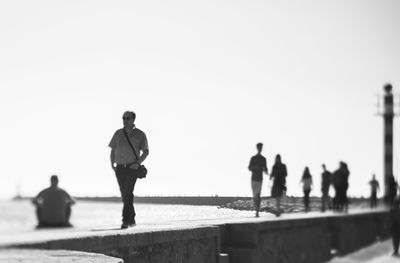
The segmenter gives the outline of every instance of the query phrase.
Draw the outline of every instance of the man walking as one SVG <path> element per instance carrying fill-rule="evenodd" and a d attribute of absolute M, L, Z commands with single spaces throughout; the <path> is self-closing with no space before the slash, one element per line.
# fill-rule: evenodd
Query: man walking
<path fill-rule="evenodd" d="M 266 162 L 266 158 L 262 155 L 261 154 L 263 146 L 262 142 L 256 145 L 257 149 L 257 154 L 251 158 L 250 163 L 248 168 L 252 173 L 251 182 L 251 186 L 252 188 L 254 205 L 256 212 L 256 217 L 259 217 L 259 213 L 261 200 L 261 192 L 263 177 L 263 172 L 267 173 L 268 175 L 268 171 Z"/>
<path fill-rule="evenodd" d="M 373 174 L 372 180 L 369 181 L 370 186 L 371 190 L 370 201 L 370 207 L 373 208 L 377 207 L 377 192 L 379 191 L 380 185 L 379 187 L 379 183 L 376 179 L 375 174 Z"/>
<path fill-rule="evenodd" d="M 323 172 L 321 177 L 322 177 L 321 183 L 322 201 L 322 210 L 323 212 L 326 210 L 327 204 L 329 201 L 329 189 L 331 184 L 332 174 L 326 169 L 326 165 L 324 164 L 322 164 Z"/>
<path fill-rule="evenodd" d="M 149 153 L 147 138 L 145 133 L 137 128 L 134 123 L 137 115 L 131 111 L 126 111 L 123 115 L 123 128 L 117 130 L 111 140 L 109 146 L 111 149 L 110 159 L 112 168 L 115 172 L 120 190 L 123 203 L 122 220 L 121 229 L 125 229 L 136 224 L 135 219 L 136 215 L 133 202 L 134 197 L 133 193 L 137 178 L 137 174 L 139 166 L 145 160 Z"/>

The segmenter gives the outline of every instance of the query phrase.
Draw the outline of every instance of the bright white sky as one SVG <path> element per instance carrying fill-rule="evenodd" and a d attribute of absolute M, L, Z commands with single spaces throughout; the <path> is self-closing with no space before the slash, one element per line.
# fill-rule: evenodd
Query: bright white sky
<path fill-rule="evenodd" d="M 330 170 L 336 169 L 340 160 L 347 161 L 350 171 L 350 195 L 369 195 L 368 181 L 375 172 L 382 185 L 383 157 L 382 117 L 376 116 L 376 94 L 383 93 L 382 87 L 387 81 L 393 84 L 395 93 L 400 93 L 400 2 L 396 0 L 304 0 L 300 1 L 180 0 L 162 1 L 46 0 L 39 1 L 17 0 L 0 2 L 0 100 L 1 138 L 0 199 L 15 195 L 19 184 L 22 195 L 33 195 L 49 184 L 49 178 L 54 172 L 60 176 L 60 185 L 75 196 L 102 196 L 119 195 L 115 177 L 110 167 L 108 143 L 115 130 L 122 126 L 122 112 L 133 109 L 137 114 L 137 126 L 147 133 L 151 153 L 145 163 L 149 170 L 148 178 L 138 182 L 135 194 L 143 195 L 250 195 L 250 173 L 247 168 L 250 157 L 256 153 L 256 142 L 263 142 L 269 170 L 276 154 L 280 153 L 288 168 L 288 195 L 302 195 L 299 181 L 305 166 L 309 166 L 315 182 L 314 195 L 320 195 L 321 164 L 325 162 Z M 396 172 L 400 146 L 400 141 L 395 136 Z M 265 179 L 262 195 L 270 195 L 269 181 Z M 400 131 L 395 125 L 395 135 Z"/>

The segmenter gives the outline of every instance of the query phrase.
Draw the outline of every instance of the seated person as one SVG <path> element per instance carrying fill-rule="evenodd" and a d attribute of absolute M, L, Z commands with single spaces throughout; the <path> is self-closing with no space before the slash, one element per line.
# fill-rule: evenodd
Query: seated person
<path fill-rule="evenodd" d="M 58 187 L 58 178 L 56 175 L 52 175 L 50 180 L 51 182 L 51 186 L 41 191 L 32 201 L 32 202 L 37 208 L 36 212 L 38 221 L 38 227 L 61 227 L 72 226 L 69 221 L 71 213 L 71 207 L 75 202 L 66 191 Z"/>

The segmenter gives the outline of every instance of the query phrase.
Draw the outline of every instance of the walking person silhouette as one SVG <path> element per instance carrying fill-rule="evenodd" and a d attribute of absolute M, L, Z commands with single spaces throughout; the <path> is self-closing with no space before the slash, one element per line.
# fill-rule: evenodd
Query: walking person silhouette
<path fill-rule="evenodd" d="M 339 164 L 339 168 L 333 173 L 332 181 L 335 189 L 334 206 L 334 210 L 339 211 L 343 211 L 347 212 L 348 208 L 348 204 L 347 191 L 349 186 L 348 179 L 350 173 L 348 169 L 347 165 L 345 162 L 341 161 Z"/>
<path fill-rule="evenodd" d="M 380 189 L 379 183 L 376 179 L 375 174 L 373 174 L 373 176 L 371 180 L 370 179 L 369 184 L 371 188 L 370 203 L 370 207 L 373 208 L 377 207 L 377 193 Z"/>
<path fill-rule="evenodd" d="M 321 176 L 322 177 L 321 184 L 322 200 L 322 205 L 321 209 L 323 213 L 326 210 L 327 204 L 329 208 L 329 189 L 331 184 L 332 178 L 332 174 L 326 169 L 326 165 L 324 164 L 322 164 L 323 172 Z"/>
<path fill-rule="evenodd" d="M 248 168 L 251 172 L 252 176 L 251 177 L 251 187 L 252 189 L 254 206 L 256 211 L 256 217 L 259 217 L 259 213 L 261 201 L 261 193 L 263 178 L 263 173 L 264 171 L 267 175 L 268 173 L 266 158 L 260 153 L 262 152 L 263 144 L 258 142 L 256 146 L 257 150 L 257 154 L 252 157 L 249 164 Z"/>
<path fill-rule="evenodd" d="M 134 197 L 133 193 L 136 182 L 137 181 L 138 169 L 142 162 L 145 160 L 149 153 L 147 138 L 145 133 L 137 128 L 134 123 L 137 115 L 131 111 L 127 111 L 123 113 L 123 128 L 117 130 L 114 134 L 109 144 L 111 150 L 110 157 L 112 169 L 115 171 L 123 202 L 122 221 L 121 229 L 125 229 L 136 224 L 135 217 L 136 215 L 134 207 Z M 133 151 L 137 151 L 136 155 Z"/>
<path fill-rule="evenodd" d="M 398 184 L 393 175 L 390 175 L 388 179 L 387 186 L 387 192 L 385 196 L 385 200 L 386 204 L 390 207 L 393 206 L 396 195 L 397 197 Z"/>
<path fill-rule="evenodd" d="M 312 179 L 312 175 L 311 175 L 308 167 L 305 167 L 301 180 L 301 183 L 303 183 L 303 189 L 304 197 L 303 199 L 305 208 L 305 212 L 307 212 L 310 210 L 309 205 L 309 200 L 310 194 L 312 187 L 313 182 Z"/>
<path fill-rule="evenodd" d="M 273 185 L 271 191 L 271 196 L 275 198 L 276 200 L 276 210 L 277 208 L 276 216 L 280 216 L 282 212 L 280 206 L 281 199 L 283 195 L 283 193 L 287 191 L 286 184 L 287 169 L 285 164 L 281 162 L 281 157 L 278 153 L 275 158 L 275 162 L 272 168 L 272 170 L 270 176 L 270 180 L 273 180 Z"/>

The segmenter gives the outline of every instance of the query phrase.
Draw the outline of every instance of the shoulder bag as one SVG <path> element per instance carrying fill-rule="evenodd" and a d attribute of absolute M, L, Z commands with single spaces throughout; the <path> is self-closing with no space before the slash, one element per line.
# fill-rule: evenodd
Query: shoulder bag
<path fill-rule="evenodd" d="M 135 170 L 137 174 L 137 178 L 142 179 L 142 178 L 146 178 L 147 172 L 147 168 L 143 165 L 140 164 L 138 169 L 136 170 Z M 139 158 L 130 140 L 129 139 L 128 135 L 125 129 L 123 129 L 123 131 L 128 142 L 137 160 L 139 160 Z"/>

